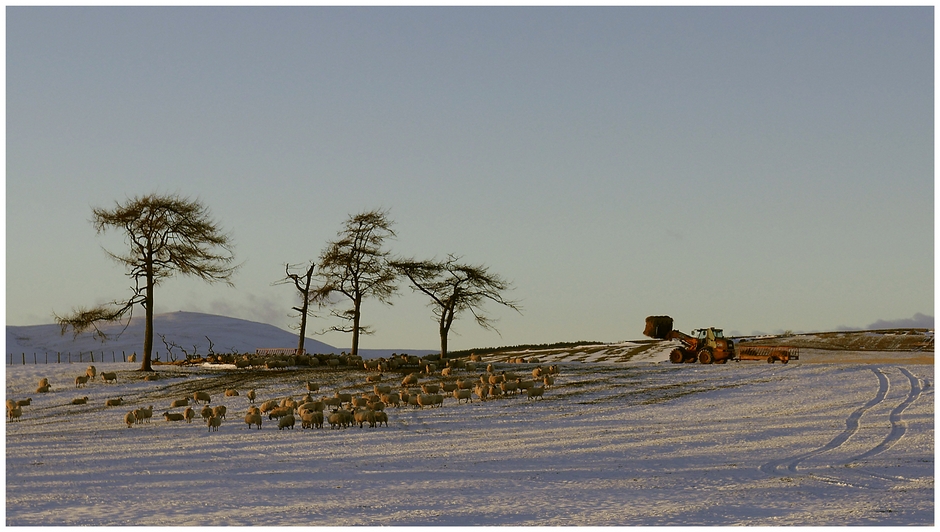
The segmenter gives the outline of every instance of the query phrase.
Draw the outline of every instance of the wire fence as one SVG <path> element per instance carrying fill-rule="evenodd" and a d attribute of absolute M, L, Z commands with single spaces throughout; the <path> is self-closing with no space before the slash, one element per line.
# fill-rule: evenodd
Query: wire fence
<path fill-rule="evenodd" d="M 96 353 L 91 351 L 75 353 L 48 353 L 50 352 L 28 354 L 24 353 L 17 354 L 13 353 L 8 354 L 7 365 L 22 364 L 76 363 L 83 363 L 87 362 L 92 363 L 117 362 L 119 358 L 123 362 L 135 362 L 137 357 L 135 352 L 128 356 L 123 350 L 119 356 L 114 350 L 109 353 L 103 351 Z M 151 360 L 158 363 L 160 359 L 159 352 L 156 352 Z"/>

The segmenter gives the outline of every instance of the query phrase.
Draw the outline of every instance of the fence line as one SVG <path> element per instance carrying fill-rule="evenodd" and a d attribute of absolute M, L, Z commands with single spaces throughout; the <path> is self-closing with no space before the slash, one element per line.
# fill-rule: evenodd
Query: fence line
<path fill-rule="evenodd" d="M 111 362 L 117 362 L 117 357 L 116 352 L 112 351 L 110 357 L 102 350 L 97 356 L 92 350 L 87 353 L 80 352 L 74 355 L 71 352 L 65 353 L 58 352 L 54 353 L 45 352 L 40 354 L 32 353 L 32 357 L 31 363 L 36 364 L 43 363 L 47 364 L 52 363 L 82 363 L 86 362 L 95 363 L 105 363 L 110 358 Z M 24 365 L 30 362 L 30 357 L 25 353 L 21 353 L 18 356 L 14 353 L 10 353 L 7 361 L 8 365 L 13 365 L 17 363 Z M 159 352 L 155 352 L 152 360 L 155 362 L 160 362 Z M 127 362 L 127 355 L 123 350 L 121 356 L 122 362 Z M 41 359 L 39 355 L 44 356 Z"/>

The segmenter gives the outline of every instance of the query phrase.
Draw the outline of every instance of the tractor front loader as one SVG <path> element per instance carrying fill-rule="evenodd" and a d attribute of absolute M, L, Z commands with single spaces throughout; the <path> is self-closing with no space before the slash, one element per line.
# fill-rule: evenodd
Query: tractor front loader
<path fill-rule="evenodd" d="M 673 319 L 668 316 L 648 316 L 646 320 L 644 335 L 661 340 L 679 340 L 682 345 L 673 350 L 670 354 L 670 362 L 675 363 L 693 363 L 697 361 L 704 364 L 718 363 L 723 364 L 735 358 L 734 341 L 724 338 L 723 330 L 712 327 L 692 330 L 692 336 L 673 329 Z"/>

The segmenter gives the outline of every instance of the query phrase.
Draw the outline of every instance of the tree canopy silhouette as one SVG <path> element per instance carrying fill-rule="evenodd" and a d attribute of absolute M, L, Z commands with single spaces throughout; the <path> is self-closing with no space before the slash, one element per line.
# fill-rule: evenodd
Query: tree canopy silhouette
<path fill-rule="evenodd" d="M 91 329 L 102 340 L 109 336 L 98 326 L 102 323 L 119 321 L 126 316 L 129 324 L 135 306 L 140 305 L 145 309 L 145 331 L 141 371 L 152 371 L 154 288 L 164 280 L 178 274 L 196 277 L 211 283 L 220 281 L 232 286 L 231 278 L 238 266 L 232 264 L 234 260 L 232 237 L 223 232 L 202 203 L 175 194 L 165 195 L 151 194 L 130 199 L 123 203 L 116 202 L 113 209 L 94 208 L 92 223 L 99 235 L 112 229 L 123 231 L 128 249 L 121 254 L 105 250 L 108 255 L 127 269 L 127 276 L 133 280 L 131 297 L 90 308 L 80 308 L 65 316 L 54 316 L 64 335 L 70 326 L 76 335 Z"/>

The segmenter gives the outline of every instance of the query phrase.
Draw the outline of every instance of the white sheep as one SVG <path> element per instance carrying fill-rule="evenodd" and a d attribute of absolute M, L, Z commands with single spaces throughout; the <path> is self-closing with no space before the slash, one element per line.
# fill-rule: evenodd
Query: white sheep
<path fill-rule="evenodd" d="M 138 423 L 145 421 L 149 423 L 152 417 L 153 405 L 151 405 L 147 408 L 142 407 L 135 410 L 135 414 L 138 419 Z"/>
<path fill-rule="evenodd" d="M 239 396 L 238 390 L 234 389 L 226 389 L 224 393 L 225 397 L 230 397 Z"/>
<path fill-rule="evenodd" d="M 488 396 L 488 386 L 481 384 L 477 384 L 474 389 L 474 391 L 481 401 L 486 401 Z"/>
<path fill-rule="evenodd" d="M 363 409 L 354 411 L 354 421 L 359 424 L 359 427 L 362 428 L 364 423 L 368 423 L 371 428 L 375 428 L 376 424 L 374 411 L 366 409 Z"/>
<path fill-rule="evenodd" d="M 17 405 L 16 401 L 11 399 L 7 399 L 6 401 L 6 405 L 7 409 L 15 408 Z"/>
<path fill-rule="evenodd" d="M 75 379 L 75 386 L 76 388 L 80 388 L 86 386 L 87 383 L 89 379 L 90 378 L 86 375 L 80 375 L 82 376 L 77 376 Z"/>
<path fill-rule="evenodd" d="M 295 419 L 293 415 L 289 413 L 278 420 L 278 430 L 281 430 L 285 428 L 293 429 L 295 424 Z"/>
<path fill-rule="evenodd" d="M 170 408 L 174 408 L 185 407 L 189 406 L 189 401 L 186 397 L 182 399 L 178 399 L 171 402 Z"/>
<path fill-rule="evenodd" d="M 86 370 L 86 375 L 91 379 L 89 380 L 94 380 L 97 374 L 97 370 L 96 370 L 95 366 L 91 365 Z"/>
<path fill-rule="evenodd" d="M 305 387 L 309 393 L 310 392 L 316 393 L 320 389 L 319 385 L 315 383 L 310 381 L 306 381 L 305 383 Z"/>
<path fill-rule="evenodd" d="M 383 411 L 375 411 L 375 421 L 378 426 L 384 423 L 387 428 L 388 426 L 388 415 Z"/>
<path fill-rule="evenodd" d="M 222 418 L 213 416 L 207 420 L 208 431 L 218 431 L 222 421 Z"/>
<path fill-rule="evenodd" d="M 44 377 L 39 380 L 39 382 L 37 386 L 38 388 L 49 387 L 50 385 L 48 378 Z"/>
<path fill-rule="evenodd" d="M 100 375 L 104 382 L 116 382 L 116 372 L 102 372 Z"/>
<path fill-rule="evenodd" d="M 452 392 L 454 397 L 459 404 L 461 400 L 466 400 L 467 403 L 471 402 L 471 390 L 465 389 L 457 389 Z"/>
<path fill-rule="evenodd" d="M 16 406 L 20 407 L 25 406 L 29 406 L 31 402 L 31 398 L 26 398 L 28 399 L 20 400 L 16 401 Z"/>
<path fill-rule="evenodd" d="M 167 422 L 168 421 L 182 421 L 185 419 L 184 418 L 183 414 L 179 413 L 173 413 L 165 412 L 163 415 Z"/>
<path fill-rule="evenodd" d="M 22 408 L 18 406 L 8 409 L 8 417 L 10 421 L 19 420 L 22 415 Z"/>
<path fill-rule="evenodd" d="M 440 389 L 440 385 L 436 383 L 426 383 L 421 385 L 422 391 L 426 394 L 433 394 L 437 393 Z"/>
<path fill-rule="evenodd" d="M 405 376 L 402 381 L 402 386 L 405 387 L 418 384 L 418 378 L 417 374 L 412 373 Z"/>
<path fill-rule="evenodd" d="M 400 407 L 401 402 L 401 398 L 399 394 L 386 393 L 388 394 L 382 394 L 381 400 L 386 406 L 391 407 L 391 406 Z"/>
<path fill-rule="evenodd" d="M 303 429 L 312 428 L 322 428 L 323 422 L 323 411 L 318 411 L 306 410 L 301 413 L 301 425 Z"/>
<path fill-rule="evenodd" d="M 46 385 L 38 387 L 36 391 L 36 393 L 46 393 L 50 391 L 51 387 L 48 383 Z"/>
<path fill-rule="evenodd" d="M 544 392 L 544 387 L 532 387 L 527 390 L 527 399 L 542 399 Z"/>
<path fill-rule="evenodd" d="M 206 404 L 211 403 L 211 397 L 209 393 L 205 392 L 194 392 L 193 399 L 196 404 L 200 404 L 200 401 L 204 401 Z"/>
<path fill-rule="evenodd" d="M 545 375 L 543 378 L 543 383 L 544 387 L 548 387 L 553 386 L 555 382 L 554 378 L 550 375 Z"/>
<path fill-rule="evenodd" d="M 218 405 L 212 408 L 212 416 L 217 417 L 221 419 L 225 419 L 227 408 L 223 405 Z"/>
<path fill-rule="evenodd" d="M 245 418 L 245 423 L 248 424 L 249 429 L 251 429 L 252 425 L 256 425 L 259 430 L 261 429 L 262 421 L 262 416 L 258 413 L 248 413 Z"/>
<path fill-rule="evenodd" d="M 115 406 L 121 406 L 123 403 L 123 399 L 119 397 L 120 398 L 112 399 L 107 399 L 105 405 L 106 407 Z"/>
<path fill-rule="evenodd" d="M 212 417 L 213 413 L 213 408 L 207 405 L 206 405 L 201 409 L 200 414 L 203 419 L 204 420 L 208 420 L 208 418 Z"/>
<path fill-rule="evenodd" d="M 139 422 L 136 416 L 135 410 L 134 412 L 133 410 L 126 413 L 124 417 L 124 421 L 129 429 L 133 425 Z"/>
<path fill-rule="evenodd" d="M 285 407 L 279 407 L 275 409 L 268 412 L 268 416 L 270 420 L 276 419 L 288 416 L 288 415 L 292 415 L 293 410 Z"/>
<path fill-rule="evenodd" d="M 260 409 L 261 413 L 266 413 L 279 407 L 278 401 L 273 399 L 265 402 L 261 405 Z"/>
<path fill-rule="evenodd" d="M 255 400 L 256 396 L 255 390 L 251 388 L 246 394 L 247 399 L 248 397 L 249 403 L 253 404 Z"/>
<path fill-rule="evenodd" d="M 80 398 L 76 398 L 72 400 L 71 404 L 76 405 L 78 405 L 87 404 L 88 398 L 87 396 Z"/>
<path fill-rule="evenodd" d="M 184 418 L 187 423 L 191 423 L 193 418 L 195 417 L 195 411 L 191 408 L 193 407 L 187 407 L 183 413 Z"/>

